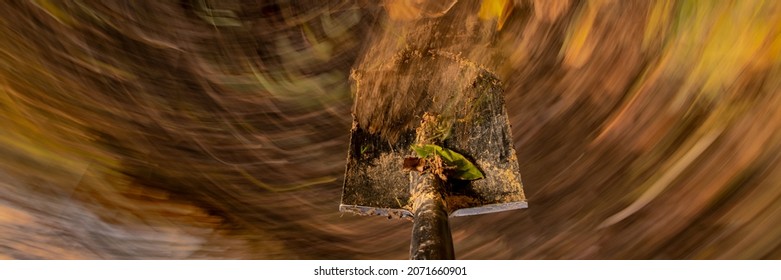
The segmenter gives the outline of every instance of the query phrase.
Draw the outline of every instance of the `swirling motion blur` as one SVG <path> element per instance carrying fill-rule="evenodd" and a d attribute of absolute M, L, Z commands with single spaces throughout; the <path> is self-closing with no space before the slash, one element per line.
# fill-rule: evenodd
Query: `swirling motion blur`
<path fill-rule="evenodd" d="M 351 120 L 350 69 L 372 45 L 372 34 L 448 11 L 449 6 L 421 8 L 412 0 L 362 1 L 104 1 L 100 2 L 33 0 L 2 2 L 0 14 L 0 258 L 248 259 L 406 259 L 410 222 L 343 215 L 337 212 Z M 777 1 L 600 1 L 484 0 L 459 10 L 465 21 L 491 21 L 496 28 L 489 44 L 463 45 L 461 56 L 491 68 L 504 80 L 508 108 L 530 208 L 520 211 L 451 219 L 457 256 L 468 259 L 565 258 L 781 258 L 781 163 L 781 4 Z"/>

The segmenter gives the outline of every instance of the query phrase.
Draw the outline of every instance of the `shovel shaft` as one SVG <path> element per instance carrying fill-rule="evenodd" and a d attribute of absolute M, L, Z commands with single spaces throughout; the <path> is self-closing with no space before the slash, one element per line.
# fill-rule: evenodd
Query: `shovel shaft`
<path fill-rule="evenodd" d="M 443 183 L 434 175 L 429 173 L 420 173 L 412 170 L 410 177 L 411 194 L 414 217 L 410 254 L 410 259 L 416 260 L 433 259 L 439 259 L 450 260 L 455 259 L 452 238 L 448 221 L 448 214 L 442 194 Z"/>

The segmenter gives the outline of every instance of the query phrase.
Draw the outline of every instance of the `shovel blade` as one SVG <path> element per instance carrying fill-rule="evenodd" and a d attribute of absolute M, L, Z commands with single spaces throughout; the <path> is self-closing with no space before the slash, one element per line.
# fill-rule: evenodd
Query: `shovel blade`
<path fill-rule="evenodd" d="M 443 142 L 444 147 L 460 153 L 472 161 L 483 174 L 484 178 L 471 181 L 448 179 L 444 196 L 448 213 L 452 216 L 473 215 L 526 208 L 527 204 L 523 189 L 516 153 L 512 143 L 510 127 L 504 102 L 503 90 L 498 79 L 491 73 L 472 65 L 459 65 L 462 74 L 454 77 L 458 79 L 470 79 L 458 83 L 470 85 L 453 91 L 459 96 L 458 103 L 448 107 L 454 117 L 449 135 Z M 362 128 L 357 119 L 352 126 L 340 211 L 364 215 L 376 215 L 392 217 L 412 217 L 410 199 L 410 176 L 403 168 L 404 158 L 416 155 L 411 149 L 416 139 L 416 129 L 404 129 L 392 141 L 377 132 L 372 132 L 367 128 Z M 366 88 L 373 88 L 366 85 L 369 81 L 359 81 Z M 443 102 L 440 100 L 427 100 L 426 103 Z M 425 111 L 416 116 L 421 120 Z M 360 99 L 360 87 L 356 94 Z M 421 77 L 421 83 L 428 82 Z"/>

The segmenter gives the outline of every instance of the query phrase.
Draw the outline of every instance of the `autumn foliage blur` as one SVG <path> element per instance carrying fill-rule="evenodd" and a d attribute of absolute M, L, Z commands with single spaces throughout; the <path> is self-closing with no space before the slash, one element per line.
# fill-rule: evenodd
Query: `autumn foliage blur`
<path fill-rule="evenodd" d="M 140 258 L 144 259 L 303 258 L 406 258 L 410 223 L 340 215 L 337 210 L 351 121 L 350 68 L 375 46 L 372 35 L 450 12 L 462 12 L 464 21 L 492 24 L 485 43 L 448 42 L 465 50 L 459 55 L 493 70 L 503 81 L 529 209 L 498 214 L 451 219 L 457 256 L 461 258 L 734 259 L 781 258 L 781 100 L 781 2 L 757 0 L 736 1 L 502 0 L 421 2 L 413 0 L 361 1 L 99 1 L 5 1 L 0 4 L 0 258 Z M 412 39 L 402 36 L 379 47 L 404 46 Z"/>

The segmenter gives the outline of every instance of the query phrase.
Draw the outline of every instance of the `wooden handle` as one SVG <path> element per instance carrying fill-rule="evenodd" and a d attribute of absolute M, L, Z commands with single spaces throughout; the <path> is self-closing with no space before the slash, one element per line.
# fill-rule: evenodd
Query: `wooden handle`
<path fill-rule="evenodd" d="M 415 260 L 435 259 L 452 260 L 455 258 L 454 253 L 453 243 L 448 221 L 448 214 L 442 194 L 443 182 L 437 178 L 434 174 L 411 171 L 410 174 L 411 197 L 414 216 L 410 254 L 410 259 Z"/>

